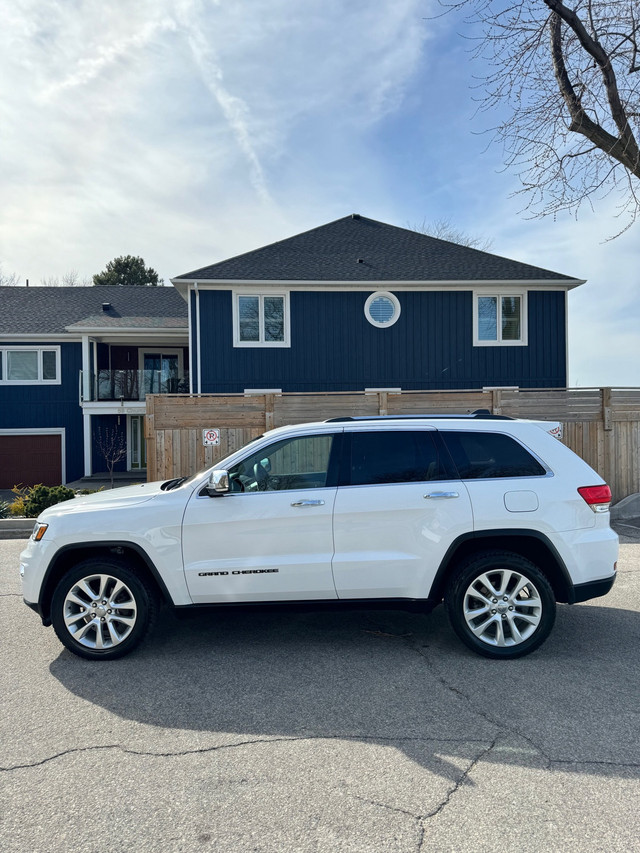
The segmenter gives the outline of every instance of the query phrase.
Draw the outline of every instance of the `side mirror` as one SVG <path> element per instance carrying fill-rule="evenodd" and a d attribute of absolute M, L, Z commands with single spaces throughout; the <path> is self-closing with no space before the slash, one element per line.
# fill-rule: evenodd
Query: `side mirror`
<path fill-rule="evenodd" d="M 210 497 L 221 496 L 229 492 L 229 476 L 228 471 L 221 469 L 216 469 L 210 474 L 206 489 Z"/>

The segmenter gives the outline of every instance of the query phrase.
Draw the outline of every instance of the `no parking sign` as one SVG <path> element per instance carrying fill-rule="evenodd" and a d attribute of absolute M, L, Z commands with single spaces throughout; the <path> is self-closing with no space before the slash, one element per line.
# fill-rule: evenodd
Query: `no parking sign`
<path fill-rule="evenodd" d="M 220 443 L 220 430 L 216 428 L 210 428 L 208 429 L 203 429 L 203 433 L 202 440 L 204 446 L 219 445 Z"/>

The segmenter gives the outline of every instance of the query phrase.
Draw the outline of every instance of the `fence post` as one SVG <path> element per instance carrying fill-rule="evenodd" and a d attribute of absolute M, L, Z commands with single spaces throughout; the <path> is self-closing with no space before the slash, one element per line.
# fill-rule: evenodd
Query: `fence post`
<path fill-rule="evenodd" d="M 388 392 L 379 392 L 378 396 L 379 416 L 386 416 L 388 413 Z"/>
<path fill-rule="evenodd" d="M 492 393 L 492 414 L 497 415 L 502 415 L 502 390 L 494 388 L 491 393 Z"/>
<path fill-rule="evenodd" d="M 612 430 L 611 390 L 611 387 L 601 388 L 602 402 L 602 407 L 604 430 L 608 431 Z"/>
<path fill-rule="evenodd" d="M 156 440 L 156 433 L 154 427 L 154 408 L 155 398 L 152 394 L 146 397 L 146 412 L 144 420 L 144 439 L 146 442 L 147 466 L 147 481 L 152 482 L 157 479 Z"/>
<path fill-rule="evenodd" d="M 264 399 L 265 403 L 265 430 L 268 431 L 274 429 L 274 416 L 275 394 L 266 394 Z"/>

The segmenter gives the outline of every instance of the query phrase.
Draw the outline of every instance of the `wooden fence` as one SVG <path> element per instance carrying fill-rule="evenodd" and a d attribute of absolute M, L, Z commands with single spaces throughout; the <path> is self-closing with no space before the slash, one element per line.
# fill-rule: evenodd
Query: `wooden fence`
<path fill-rule="evenodd" d="M 292 393 L 255 395 L 148 395 L 145 428 L 147 444 L 148 477 L 149 481 L 188 475 L 213 464 L 269 429 L 289 424 L 316 421 L 341 416 L 440 413 L 466 413 L 479 409 L 487 409 L 495 414 L 562 422 L 564 443 L 586 460 L 611 486 L 615 501 L 640 490 L 640 389 L 586 388 L 560 390 L 488 390 L 416 392 Z M 203 430 L 212 428 L 219 431 L 220 444 L 203 446 Z"/>

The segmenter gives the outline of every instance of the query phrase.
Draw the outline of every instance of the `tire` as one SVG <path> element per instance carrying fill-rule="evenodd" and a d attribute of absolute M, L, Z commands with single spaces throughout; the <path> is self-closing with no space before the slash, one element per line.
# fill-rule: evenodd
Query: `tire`
<path fill-rule="evenodd" d="M 548 579 L 536 565 L 520 555 L 505 551 L 493 551 L 476 554 L 462 563 L 450 582 L 445 594 L 445 603 L 451 625 L 458 636 L 470 649 L 486 657 L 503 659 L 520 657 L 534 651 L 546 640 L 555 622 L 556 606 L 555 597 Z"/>
<path fill-rule="evenodd" d="M 63 576 L 54 590 L 51 607 L 51 620 L 58 638 L 74 655 L 93 660 L 110 660 L 124 656 L 137 647 L 148 634 L 154 624 L 158 608 L 157 596 L 144 579 L 135 574 L 125 563 L 110 557 L 88 559 L 76 565 Z"/>

